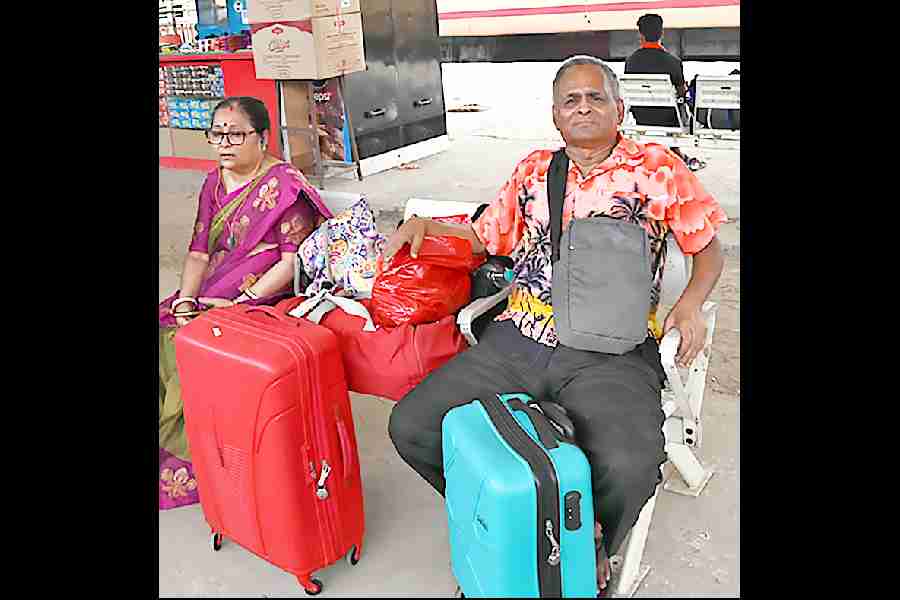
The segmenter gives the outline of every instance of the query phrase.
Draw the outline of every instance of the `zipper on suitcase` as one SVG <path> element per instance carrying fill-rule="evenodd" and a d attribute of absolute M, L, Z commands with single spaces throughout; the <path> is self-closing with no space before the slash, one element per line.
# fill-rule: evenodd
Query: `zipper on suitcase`
<path fill-rule="evenodd" d="M 327 489 L 325 486 L 326 481 L 332 470 L 328 463 L 323 458 L 322 463 L 322 471 L 317 483 L 316 495 L 321 501 L 326 499 L 330 496 Z"/>
<path fill-rule="evenodd" d="M 560 531 L 559 522 L 559 485 L 554 466 L 544 449 L 537 444 L 521 427 L 515 418 L 503 404 L 498 394 L 497 398 L 479 399 L 501 437 L 529 463 L 534 478 L 537 498 L 537 523 L 539 530 L 543 523 L 544 536 L 538 535 L 537 554 L 538 577 L 540 597 L 562 598 L 562 591 L 560 561 L 560 548 L 555 536 Z"/>

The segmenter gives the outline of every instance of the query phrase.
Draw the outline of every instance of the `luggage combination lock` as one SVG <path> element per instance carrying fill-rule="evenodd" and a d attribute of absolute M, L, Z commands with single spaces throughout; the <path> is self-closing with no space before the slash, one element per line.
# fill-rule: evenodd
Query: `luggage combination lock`
<path fill-rule="evenodd" d="M 553 526 L 551 521 L 547 519 L 545 532 L 552 546 L 551 552 L 547 559 L 548 564 L 551 566 L 557 566 L 560 562 L 560 547 L 553 535 Z"/>
<path fill-rule="evenodd" d="M 331 468 L 326 461 L 323 460 L 323 465 L 321 474 L 317 484 L 316 496 L 321 500 L 327 499 L 329 495 L 328 491 L 325 487 L 325 483 L 331 471 Z"/>

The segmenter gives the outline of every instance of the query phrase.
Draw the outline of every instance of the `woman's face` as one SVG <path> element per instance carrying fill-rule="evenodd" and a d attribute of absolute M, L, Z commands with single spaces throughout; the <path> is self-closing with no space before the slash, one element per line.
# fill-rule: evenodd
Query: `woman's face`
<path fill-rule="evenodd" d="M 226 170 L 248 171 L 256 167 L 262 159 L 263 155 L 262 146 L 266 138 L 254 130 L 247 116 L 238 107 L 227 106 L 218 110 L 213 116 L 212 125 L 208 138 L 219 155 L 220 165 Z"/>

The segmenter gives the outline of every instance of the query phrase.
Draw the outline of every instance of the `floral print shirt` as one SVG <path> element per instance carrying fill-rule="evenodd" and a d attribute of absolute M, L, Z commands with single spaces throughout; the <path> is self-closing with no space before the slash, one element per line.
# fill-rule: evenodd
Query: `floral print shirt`
<path fill-rule="evenodd" d="M 572 218 L 587 218 L 601 214 L 638 223 L 648 232 L 651 249 L 651 272 L 654 278 L 647 329 L 659 339 L 663 333 L 656 317 L 666 251 L 665 236 L 670 230 L 683 252 L 688 255 L 702 251 L 715 236 L 720 224 L 727 222 L 727 216 L 713 197 L 706 192 L 696 177 L 677 156 L 665 147 L 657 144 L 639 144 L 620 135 L 618 143 L 608 158 L 584 176 L 570 159 L 563 210 L 562 221 L 564 230 Z M 531 153 L 519 163 L 497 197 L 474 224 L 473 228 L 490 253 L 509 256 L 515 259 L 513 289 L 506 310 L 497 317 L 497 321 L 512 320 L 524 336 L 554 348 L 558 342 L 554 326 L 551 296 L 552 273 L 549 205 L 547 193 L 547 174 L 553 151 L 539 150 Z"/>

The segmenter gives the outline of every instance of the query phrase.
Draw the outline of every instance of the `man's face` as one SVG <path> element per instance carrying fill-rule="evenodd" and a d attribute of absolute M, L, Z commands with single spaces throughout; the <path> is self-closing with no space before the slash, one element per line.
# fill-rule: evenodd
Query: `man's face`
<path fill-rule="evenodd" d="M 614 145 L 616 139 L 618 126 L 624 118 L 624 105 L 621 100 L 616 101 L 608 95 L 604 85 L 605 74 L 601 68 L 593 65 L 577 65 L 566 70 L 558 83 L 553 108 L 553 121 L 566 143 L 589 148 Z"/>

